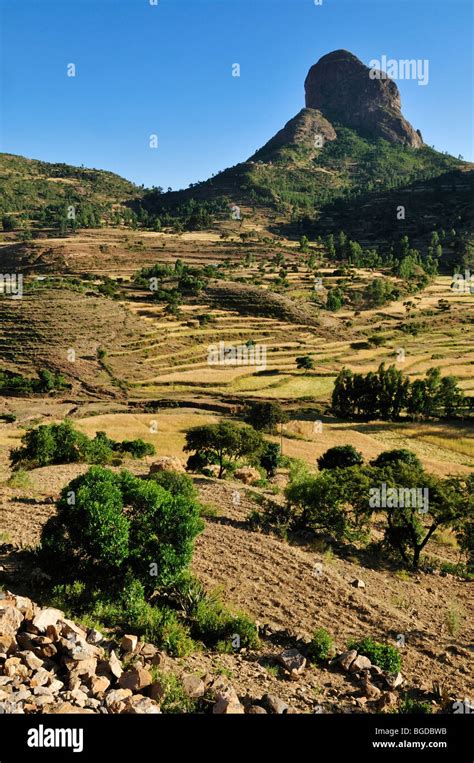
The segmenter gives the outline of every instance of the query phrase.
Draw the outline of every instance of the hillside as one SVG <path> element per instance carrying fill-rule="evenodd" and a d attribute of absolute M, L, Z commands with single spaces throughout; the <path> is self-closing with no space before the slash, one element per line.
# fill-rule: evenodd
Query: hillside
<path fill-rule="evenodd" d="M 62 163 L 51 163 L 0 152 L 0 215 L 12 215 L 13 226 L 20 228 L 29 222 L 48 224 L 54 219 L 54 215 L 69 205 L 77 206 L 76 215 L 86 223 L 89 217 L 109 213 L 114 205 L 119 205 L 139 196 L 142 192 L 136 185 L 109 171 L 77 167 Z"/>

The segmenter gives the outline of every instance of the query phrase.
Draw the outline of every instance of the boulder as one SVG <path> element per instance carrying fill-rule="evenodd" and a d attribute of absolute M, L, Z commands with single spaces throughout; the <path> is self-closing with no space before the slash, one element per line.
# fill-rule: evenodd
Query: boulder
<path fill-rule="evenodd" d="M 125 689 L 129 689 L 133 692 L 141 691 L 143 689 L 152 684 L 152 675 L 147 669 L 140 667 L 136 667 L 122 674 L 119 679 L 119 685 Z"/>
<path fill-rule="evenodd" d="M 121 647 L 123 651 L 128 652 L 133 652 L 136 650 L 138 643 L 138 637 L 134 635 L 123 635 L 121 642 Z"/>
<path fill-rule="evenodd" d="M 33 619 L 32 624 L 38 633 L 45 634 L 49 625 L 55 626 L 59 620 L 64 618 L 64 613 L 56 608 L 51 608 L 40 609 Z"/>
<path fill-rule="evenodd" d="M 205 692 L 205 686 L 203 681 L 198 677 L 194 675 L 186 675 L 182 677 L 183 692 L 190 698 L 195 699 L 203 696 Z"/>
<path fill-rule="evenodd" d="M 354 673 L 365 670 L 369 670 L 371 667 L 371 661 L 366 657 L 362 655 L 358 655 L 352 662 L 350 665 L 349 670 L 350 673 Z"/>
<path fill-rule="evenodd" d="M 0 608 L 0 635 L 15 636 L 20 626 L 24 619 L 24 617 L 20 610 L 13 606 L 7 605 L 8 606 L 2 605 Z"/>
<path fill-rule="evenodd" d="M 271 713 L 276 714 L 285 714 L 289 711 L 289 706 L 282 700 L 275 695 L 267 694 L 263 696 L 261 701 L 263 706 Z"/>
<path fill-rule="evenodd" d="M 182 462 L 178 458 L 174 457 L 165 456 L 161 456 L 151 464 L 149 472 L 149 476 L 157 472 L 170 471 L 181 473 L 185 473 L 186 470 Z"/>
<path fill-rule="evenodd" d="M 348 672 L 352 663 L 357 657 L 357 650 L 349 650 L 339 655 L 330 662 L 331 666 L 336 665 L 340 667 L 345 671 Z"/>
<path fill-rule="evenodd" d="M 306 658 L 296 649 L 288 649 L 279 654 L 277 658 L 278 661 L 292 677 L 296 677 L 302 674 L 306 665 Z"/>
<path fill-rule="evenodd" d="M 234 478 L 242 482 L 247 485 L 251 485 L 259 482 L 262 478 L 259 472 L 256 468 L 250 467 L 241 467 L 234 472 Z"/>

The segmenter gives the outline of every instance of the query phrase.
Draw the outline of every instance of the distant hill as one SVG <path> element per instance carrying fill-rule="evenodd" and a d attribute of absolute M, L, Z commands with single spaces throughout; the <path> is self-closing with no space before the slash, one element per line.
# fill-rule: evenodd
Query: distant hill
<path fill-rule="evenodd" d="M 123 204 L 141 195 L 142 190 L 131 182 L 111 172 L 83 167 L 76 167 L 61 163 L 50 163 L 5 153 L 0 153 L 0 214 L 12 214 L 13 218 L 27 218 L 35 220 L 47 209 L 70 205 L 75 205 L 79 209 L 85 206 L 100 213 L 110 209 L 117 204 Z"/>

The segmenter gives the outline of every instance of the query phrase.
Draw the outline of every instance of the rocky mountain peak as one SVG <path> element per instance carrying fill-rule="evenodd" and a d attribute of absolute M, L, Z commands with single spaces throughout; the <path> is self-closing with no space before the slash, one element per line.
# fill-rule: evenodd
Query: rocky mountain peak
<path fill-rule="evenodd" d="M 305 81 L 306 108 L 320 111 L 327 119 L 338 122 L 370 137 L 381 137 L 393 143 L 403 143 L 417 149 L 423 145 L 421 134 L 412 127 L 402 114 L 400 94 L 396 83 L 386 75 L 372 78 L 370 74 L 371 70 L 354 55 L 347 50 L 336 50 L 322 57 L 309 71 Z"/>

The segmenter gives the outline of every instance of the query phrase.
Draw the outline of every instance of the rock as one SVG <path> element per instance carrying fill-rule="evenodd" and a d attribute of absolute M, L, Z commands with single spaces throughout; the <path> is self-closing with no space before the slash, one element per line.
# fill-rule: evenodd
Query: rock
<path fill-rule="evenodd" d="M 92 714 L 93 711 L 85 708 L 81 708 L 73 705 L 70 702 L 66 701 L 53 706 L 50 710 L 50 714 Z"/>
<path fill-rule="evenodd" d="M 289 708 L 287 704 L 275 695 L 269 694 L 265 694 L 261 701 L 264 706 L 270 713 L 279 714 L 286 714 Z"/>
<path fill-rule="evenodd" d="M 352 580 L 351 583 L 352 586 L 361 589 L 365 589 L 366 586 L 364 581 L 356 578 L 357 579 Z"/>
<path fill-rule="evenodd" d="M 398 697 L 396 693 L 392 692 L 384 692 L 377 701 L 376 706 L 377 711 L 382 711 L 388 708 L 395 708 L 398 704 Z"/>
<path fill-rule="evenodd" d="M 383 138 L 392 143 L 405 144 L 414 148 L 423 147 L 423 141 L 419 132 L 414 130 L 401 113 L 401 101 L 398 88 L 394 81 L 388 77 L 374 77 L 370 69 L 351 53 L 345 50 L 338 50 L 325 55 L 310 69 L 305 82 L 306 108 L 319 110 L 326 118 L 358 131 L 362 134 L 375 138 Z"/>
<path fill-rule="evenodd" d="M 69 678 L 72 679 L 75 677 L 82 677 L 86 680 L 95 675 L 97 668 L 97 659 L 94 657 L 83 660 L 75 660 L 70 657 L 64 658 L 64 663 L 69 673 Z"/>
<path fill-rule="evenodd" d="M 30 680 L 30 686 L 35 687 L 44 686 L 52 680 L 52 674 L 44 669 L 38 669 L 32 676 Z"/>
<path fill-rule="evenodd" d="M 64 613 L 58 609 L 52 608 L 46 608 L 38 611 L 33 619 L 32 623 L 37 632 L 41 633 L 45 633 L 49 625 L 56 626 L 57 622 L 64 617 Z"/>
<path fill-rule="evenodd" d="M 252 705 L 247 709 L 247 714 L 267 714 L 267 711 L 262 707 L 258 705 Z"/>
<path fill-rule="evenodd" d="M 158 648 L 153 645 L 148 643 L 139 643 L 137 649 L 138 649 L 140 656 L 147 660 L 152 660 L 158 652 Z"/>
<path fill-rule="evenodd" d="M 357 657 L 357 650 L 350 650 L 339 655 L 330 662 L 331 666 L 336 665 L 340 667 L 345 671 L 348 672 L 352 663 Z"/>
<path fill-rule="evenodd" d="M 87 694 L 79 689 L 75 689 L 69 692 L 70 696 L 74 703 L 80 707 L 84 707 L 88 699 Z"/>
<path fill-rule="evenodd" d="M 33 618 L 34 614 L 35 607 L 36 607 L 30 599 L 26 597 L 16 595 L 12 595 L 15 607 L 23 614 L 25 620 L 29 621 Z"/>
<path fill-rule="evenodd" d="M 398 673 L 389 675 L 385 675 L 385 680 L 390 689 L 395 689 L 399 687 L 404 683 L 404 679 L 401 673 L 399 671 Z"/>
<path fill-rule="evenodd" d="M 52 692 L 56 694 L 64 688 L 64 683 L 58 679 L 54 679 L 50 682 L 49 687 Z"/>
<path fill-rule="evenodd" d="M 102 633 L 93 628 L 88 630 L 86 639 L 88 643 L 95 645 L 99 644 L 105 639 Z"/>
<path fill-rule="evenodd" d="M 134 692 L 141 690 L 152 684 L 152 675 L 147 669 L 140 667 L 136 667 L 131 670 L 124 673 L 120 676 L 119 683 L 120 686 L 125 689 L 129 689 Z"/>
<path fill-rule="evenodd" d="M 217 700 L 212 709 L 213 714 L 245 714 L 245 708 L 240 702 L 237 696 L 227 695 L 222 694 L 218 696 Z"/>
<path fill-rule="evenodd" d="M 105 705 L 110 713 L 118 713 L 122 712 L 125 706 L 125 700 L 132 695 L 131 690 L 122 688 L 121 689 L 113 690 L 107 693 L 105 697 Z"/>
<path fill-rule="evenodd" d="M 162 699 L 166 692 L 164 686 L 159 682 L 154 682 L 149 688 L 148 686 L 147 692 L 151 699 L 158 701 Z"/>
<path fill-rule="evenodd" d="M 112 651 L 108 660 L 107 665 L 108 669 L 112 675 L 119 679 L 123 673 L 122 664 L 113 651 Z"/>
<path fill-rule="evenodd" d="M 242 467 L 234 471 L 234 478 L 248 485 L 254 484 L 258 482 L 262 479 L 260 473 L 256 468 L 250 467 Z"/>
<path fill-rule="evenodd" d="M 12 606 L 3 606 L 0 609 L 0 634 L 3 636 L 15 636 L 24 618 L 23 614 L 16 608 Z"/>
<path fill-rule="evenodd" d="M 16 647 L 16 641 L 13 635 L 8 634 L 0 635 L 0 653 L 9 654 L 7 653 L 15 651 Z"/>
<path fill-rule="evenodd" d="M 303 673 L 306 665 L 306 658 L 296 649 L 288 649 L 279 654 L 277 658 L 278 662 L 289 672 L 291 677 L 297 677 Z"/>
<path fill-rule="evenodd" d="M 377 687 L 372 684 L 367 678 L 363 683 L 362 690 L 362 694 L 367 698 L 372 700 L 377 699 L 381 696 L 381 690 Z"/>
<path fill-rule="evenodd" d="M 203 681 L 198 677 L 194 675 L 187 675 L 182 677 L 183 691 L 189 698 L 196 699 L 203 696 L 205 692 L 205 686 Z"/>
<path fill-rule="evenodd" d="M 95 695 L 104 693 L 109 688 L 110 684 L 110 680 L 105 676 L 98 676 L 94 675 L 89 678 L 88 682 L 91 692 Z"/>
<path fill-rule="evenodd" d="M 29 674 L 29 670 L 27 666 L 21 663 L 20 658 L 16 657 L 11 657 L 6 659 L 3 666 L 3 671 L 4 675 L 11 677 L 20 678 L 22 679 L 27 677 Z"/>
<path fill-rule="evenodd" d="M 42 659 L 38 657 L 31 651 L 26 650 L 18 653 L 18 655 L 22 662 L 31 670 L 37 670 L 43 667 L 44 663 Z"/>
<path fill-rule="evenodd" d="M 358 672 L 364 670 L 369 670 L 371 667 L 371 661 L 366 657 L 362 655 L 358 655 L 353 661 L 350 665 L 349 672 L 352 673 Z"/>
<path fill-rule="evenodd" d="M 128 652 L 133 652 L 136 650 L 138 642 L 138 637 L 134 635 L 123 635 L 121 642 L 121 647 L 123 651 Z"/>
<path fill-rule="evenodd" d="M 178 458 L 174 457 L 162 456 L 152 463 L 150 467 L 149 476 L 157 472 L 168 471 L 172 471 L 185 474 L 186 470 L 182 462 Z"/>
<path fill-rule="evenodd" d="M 140 714 L 160 714 L 161 712 L 159 705 L 150 698 L 142 695 L 134 695 L 134 696 L 127 698 L 124 703 L 123 713 Z"/>

